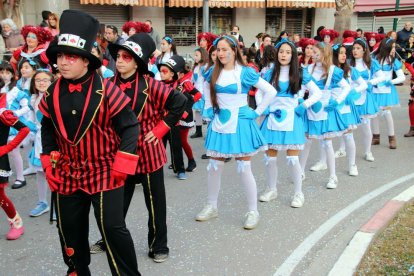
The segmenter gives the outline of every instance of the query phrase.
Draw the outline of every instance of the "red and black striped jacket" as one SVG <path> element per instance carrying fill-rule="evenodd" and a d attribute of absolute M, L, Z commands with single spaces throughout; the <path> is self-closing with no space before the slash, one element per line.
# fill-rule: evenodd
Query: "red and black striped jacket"
<path fill-rule="evenodd" d="M 119 86 L 124 89 L 125 94 L 129 96 L 132 100 L 130 104 L 138 119 L 141 131 L 137 143 L 137 154 L 139 157 L 137 169 L 138 174 L 150 173 L 159 169 L 167 162 L 167 158 L 165 148 L 160 138 L 157 144 L 151 143 L 144 141 L 146 135 L 151 131 L 162 129 L 159 133 L 164 136 L 171 127 L 175 125 L 181 117 L 185 108 L 187 99 L 180 92 L 175 90 L 161 82 L 147 76 L 142 76 L 138 72 L 127 79 L 121 79 L 119 75 L 114 76 L 112 80 Z M 167 111 L 168 115 L 164 116 Z"/>
<path fill-rule="evenodd" d="M 41 132 L 42 140 L 43 154 L 48 154 L 52 151 L 58 150 L 61 154 L 56 170 L 55 175 L 63 181 L 63 185 L 60 185 L 57 192 L 61 194 L 70 194 L 80 189 L 90 194 L 117 188 L 125 183 L 116 182 L 111 176 L 111 170 L 113 166 L 115 155 L 120 152 L 132 155 L 136 154 L 136 142 L 139 130 L 136 118 L 128 104 L 130 100 L 114 83 L 102 79 L 96 72 L 88 74 L 88 79 L 82 83 L 82 91 L 69 93 L 68 90 L 69 82 L 61 78 L 51 85 L 38 106 L 43 115 Z M 130 165 L 135 169 L 136 163 L 131 162 Z"/>

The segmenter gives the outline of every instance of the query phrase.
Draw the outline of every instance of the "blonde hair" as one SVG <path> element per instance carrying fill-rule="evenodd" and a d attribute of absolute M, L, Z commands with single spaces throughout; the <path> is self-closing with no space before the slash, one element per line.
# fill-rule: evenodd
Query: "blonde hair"
<path fill-rule="evenodd" d="M 328 75 L 331 65 L 333 65 L 333 53 L 331 45 L 327 43 L 322 42 L 318 42 L 318 43 L 313 46 L 317 48 L 318 48 L 322 54 L 321 59 L 322 69 L 323 67 L 324 72 L 322 76 L 322 78 L 326 78 Z M 315 67 L 313 67 L 312 74 L 313 72 L 313 71 Z"/>

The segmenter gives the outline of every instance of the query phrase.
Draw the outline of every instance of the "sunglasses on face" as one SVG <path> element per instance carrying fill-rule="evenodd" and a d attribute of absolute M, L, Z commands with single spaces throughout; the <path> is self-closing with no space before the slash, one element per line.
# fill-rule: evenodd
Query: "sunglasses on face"
<path fill-rule="evenodd" d="M 117 55 L 117 59 L 122 58 L 122 60 L 123 60 L 128 63 L 131 61 L 132 61 L 133 57 L 130 55 L 126 53 L 119 54 L 119 52 Z"/>

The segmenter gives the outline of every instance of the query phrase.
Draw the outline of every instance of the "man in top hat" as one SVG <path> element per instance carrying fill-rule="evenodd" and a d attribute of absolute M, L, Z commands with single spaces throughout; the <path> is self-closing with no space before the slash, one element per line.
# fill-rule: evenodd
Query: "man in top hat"
<path fill-rule="evenodd" d="M 99 21 L 87 14 L 74 10 L 64 10 L 60 23 L 60 33 L 57 40 L 50 45 L 47 51 L 47 56 L 53 63 L 57 63 L 61 77 L 49 87 L 39 106 L 44 116 L 42 122 L 42 138 L 43 152 L 41 160 L 51 191 L 57 193 L 56 203 L 59 234 L 65 262 L 68 266 L 68 275 L 90 275 L 89 267 L 90 259 L 88 238 L 90 205 L 93 205 L 97 223 L 107 248 L 107 256 L 112 275 L 140 275 L 137 262 L 132 238 L 125 224 L 123 213 L 124 200 L 124 184 L 128 174 L 134 174 L 137 166 L 136 143 L 139 131 L 136 117 L 128 104 L 131 100 L 113 83 L 103 79 L 95 72 L 101 65 L 100 60 L 90 53 L 99 27 Z"/>
<path fill-rule="evenodd" d="M 163 167 L 167 160 L 165 148 L 162 142 L 163 136 L 176 124 L 183 114 L 186 103 L 186 97 L 179 92 L 152 78 L 148 68 L 150 56 L 156 49 L 154 41 L 147 33 L 137 33 L 128 38 L 122 45 L 109 44 L 109 51 L 116 62 L 117 71 L 112 80 L 132 100 L 129 104 L 138 119 L 141 132 L 135 143 L 137 144 L 138 165 L 135 169 L 134 175 L 128 177 L 125 184 L 124 215 L 126 216 L 137 182 L 142 184 L 146 204 L 148 212 L 148 245 L 149 249 L 148 256 L 158 263 L 166 261 L 169 255 L 169 249 L 167 245 L 166 202 Z"/>

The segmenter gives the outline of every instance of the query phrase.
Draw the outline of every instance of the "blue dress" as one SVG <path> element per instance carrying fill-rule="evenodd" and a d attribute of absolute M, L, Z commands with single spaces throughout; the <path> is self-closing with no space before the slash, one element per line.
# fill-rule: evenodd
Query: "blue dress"
<path fill-rule="evenodd" d="M 204 79 L 204 72 L 205 66 L 203 67 L 198 66 L 194 69 L 193 74 L 192 81 L 194 84 L 195 88 L 199 90 L 202 94 L 203 92 L 202 98 L 198 101 L 194 103 L 192 109 L 195 111 L 202 112 L 204 108 L 205 103 L 205 99 L 203 91 Z M 211 66 L 210 70 L 212 68 Z"/>
<path fill-rule="evenodd" d="M 251 156 L 262 150 L 267 150 L 267 144 L 255 120 L 251 119 L 243 119 L 239 118 L 239 110 L 245 108 L 249 108 L 247 104 L 247 96 L 250 88 L 258 82 L 259 78 L 259 74 L 254 71 L 254 69 L 244 66 L 236 66 L 237 70 L 227 71 L 223 70 L 215 85 L 215 89 L 220 109 L 214 112 L 210 102 L 210 91 L 205 91 L 206 95 L 206 113 L 210 117 L 211 121 L 208 127 L 205 143 L 208 156 L 217 157 L 236 157 Z M 210 82 L 211 74 L 207 74 L 206 82 Z"/>
<path fill-rule="evenodd" d="M 381 69 L 386 76 L 386 81 L 380 83 L 376 86 L 373 87 L 373 95 L 376 102 L 380 108 L 390 107 L 395 106 L 399 106 L 400 102 L 397 90 L 394 84 L 388 82 L 393 79 L 393 72 L 397 72 L 398 70 L 402 70 L 402 63 L 396 58 L 392 67 L 390 64 L 384 64 L 380 65 Z M 387 93 L 380 93 L 381 87 L 390 91 Z"/>
<path fill-rule="evenodd" d="M 310 116 L 308 109 L 307 123 L 308 121 L 308 134 L 309 138 L 323 139 L 337 137 L 341 136 L 348 128 L 348 126 L 340 113 L 338 107 L 326 113 L 328 118 L 321 120 L 313 120 Z M 343 78 L 343 70 L 335 66 L 332 75 L 331 82 L 327 90 L 331 90 L 336 88 L 340 88 L 339 83 Z M 322 93 L 326 93 L 324 90 L 327 79 L 321 79 L 317 81 L 312 75 L 312 78 L 315 83 L 322 91 Z M 321 100 L 311 106 L 310 109 L 314 112 L 319 112 L 323 107 Z M 307 68 L 310 70 L 310 67 Z"/>
<path fill-rule="evenodd" d="M 356 129 L 357 125 L 361 124 L 361 119 L 357 109 L 354 101 L 345 101 L 339 105 L 339 109 L 345 122 L 348 126 L 348 129 Z M 358 71 L 353 67 L 351 67 L 350 77 L 346 78 L 346 80 L 350 83 L 357 81 L 361 76 L 360 75 Z"/>
<path fill-rule="evenodd" d="M 362 98 L 355 101 L 356 107 L 361 118 L 371 118 L 376 117 L 379 110 L 378 105 L 373 95 L 372 90 L 372 85 L 368 83 L 368 88 L 366 92 L 362 93 L 366 96 L 364 101 Z M 375 74 L 377 72 L 380 70 L 380 66 L 378 62 L 374 59 L 372 59 L 371 65 L 370 69 L 365 69 L 360 71 L 356 68 L 359 73 L 364 80 L 368 82 Z"/>
<path fill-rule="evenodd" d="M 292 94 L 289 90 L 289 81 L 285 81 L 283 82 L 279 81 L 279 89 L 275 98 L 269 107 L 269 111 L 262 123 L 260 128 L 262 133 L 268 144 L 269 149 L 280 150 L 302 150 L 306 141 L 305 136 L 304 118 L 300 117 L 294 112 L 294 108 L 298 105 L 298 94 Z M 303 72 L 302 84 L 305 85 L 311 81 L 311 77 L 305 68 Z M 265 81 L 270 81 L 273 69 L 267 72 L 264 77 Z M 290 119 L 288 113 L 292 113 Z M 289 126 L 288 120 L 291 120 L 290 125 Z"/>

